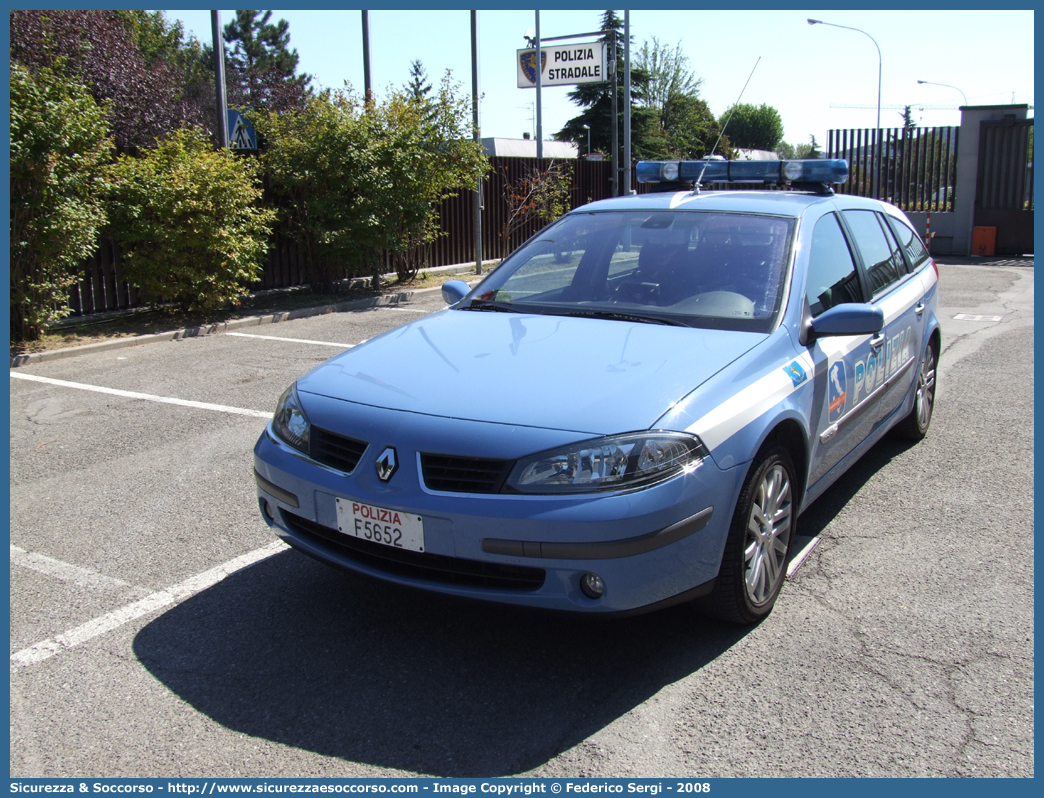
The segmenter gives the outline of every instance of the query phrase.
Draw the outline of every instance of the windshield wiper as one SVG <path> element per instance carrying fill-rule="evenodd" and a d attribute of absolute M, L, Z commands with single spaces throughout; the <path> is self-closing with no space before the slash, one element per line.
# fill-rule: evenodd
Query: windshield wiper
<path fill-rule="evenodd" d="M 499 312 L 517 313 L 523 312 L 509 305 L 488 300 L 473 300 L 469 304 L 460 306 L 458 310 L 484 311 Z"/>
<path fill-rule="evenodd" d="M 683 322 L 673 319 L 656 316 L 605 310 L 592 310 L 571 311 L 560 315 L 572 317 L 592 318 L 655 324 L 674 326 L 687 326 Z"/>

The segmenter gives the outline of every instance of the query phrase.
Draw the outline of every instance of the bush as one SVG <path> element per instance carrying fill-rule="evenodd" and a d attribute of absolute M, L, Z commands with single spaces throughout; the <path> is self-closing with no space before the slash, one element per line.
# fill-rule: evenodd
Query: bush
<path fill-rule="evenodd" d="M 281 220 L 290 236 L 301 245 L 310 285 L 317 293 L 332 293 L 336 281 L 347 274 L 357 274 L 371 268 L 378 262 L 379 252 L 360 235 L 366 222 L 360 217 L 372 216 L 373 208 L 361 209 L 364 198 L 361 188 L 368 170 L 364 126 L 355 100 L 341 93 L 325 93 L 307 103 L 306 108 L 278 114 L 260 110 L 253 117 L 265 150 L 264 159 L 274 194 L 280 201 Z"/>
<path fill-rule="evenodd" d="M 45 323 L 68 315 L 68 289 L 77 282 L 77 266 L 91 255 L 97 243 L 97 230 L 106 222 L 102 204 L 102 164 L 108 157 L 112 146 L 106 137 L 105 109 L 98 106 L 84 87 L 62 75 L 60 61 L 56 70 L 42 68 L 32 73 L 20 66 L 11 64 L 11 126 L 10 141 L 11 191 L 11 333 L 14 340 L 38 339 Z"/>
<path fill-rule="evenodd" d="M 436 208 L 441 201 L 461 189 L 472 189 L 488 165 L 480 145 L 470 139 L 469 104 L 446 78 L 435 100 L 419 99 L 407 90 L 392 93 L 386 100 L 365 104 L 350 91 L 325 93 L 311 100 L 303 110 L 276 114 L 261 112 L 254 119 L 266 149 L 264 157 L 274 191 L 280 199 L 289 233 L 301 243 L 314 291 L 332 291 L 334 281 L 345 273 L 378 275 L 382 251 L 391 252 L 401 279 L 411 279 L 424 263 L 423 251 L 440 233 Z"/>
<path fill-rule="evenodd" d="M 112 170 L 110 205 L 113 238 L 125 245 L 125 278 L 141 290 L 142 298 L 154 305 L 173 301 L 182 310 L 212 309 L 227 304 L 246 292 L 248 285 L 258 281 L 269 243 L 274 212 L 255 205 L 261 196 L 257 161 L 213 149 L 203 131 L 182 128 L 140 158 L 121 156 Z"/>

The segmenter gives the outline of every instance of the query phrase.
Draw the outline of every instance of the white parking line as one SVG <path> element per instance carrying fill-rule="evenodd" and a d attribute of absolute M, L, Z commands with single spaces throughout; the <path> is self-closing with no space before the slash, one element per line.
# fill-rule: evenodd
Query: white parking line
<path fill-rule="evenodd" d="M 379 310 L 390 310 L 398 312 L 418 313 L 425 314 L 432 312 L 426 309 L 398 307 L 394 306 L 380 306 Z"/>
<path fill-rule="evenodd" d="M 287 342 L 335 347 L 341 349 L 353 348 L 354 344 L 346 344 L 323 341 L 304 339 L 300 339 L 285 337 L 269 336 L 232 332 L 226 333 L 229 336 L 257 339 Z"/>
<path fill-rule="evenodd" d="M 186 580 L 165 590 L 153 593 L 138 601 L 106 614 L 54 637 L 24 649 L 11 655 L 11 667 L 33 665 L 51 657 L 63 650 L 79 645 L 127 623 L 169 605 L 174 604 L 216 584 L 231 574 L 269 557 L 287 548 L 283 541 L 276 541 L 260 549 L 250 552 Z"/>
<path fill-rule="evenodd" d="M 272 416 L 272 411 L 261 411 L 193 401 L 128 391 L 50 378 L 19 372 L 11 371 L 11 378 L 100 393 L 122 397 L 208 410 L 268 419 Z"/>
<path fill-rule="evenodd" d="M 129 590 L 144 596 L 150 593 L 148 589 L 132 585 L 121 580 L 106 576 L 96 571 L 69 564 L 43 555 L 27 551 L 12 544 L 10 548 L 10 563 L 23 567 L 65 582 L 70 582 L 84 587 L 95 588 Z"/>

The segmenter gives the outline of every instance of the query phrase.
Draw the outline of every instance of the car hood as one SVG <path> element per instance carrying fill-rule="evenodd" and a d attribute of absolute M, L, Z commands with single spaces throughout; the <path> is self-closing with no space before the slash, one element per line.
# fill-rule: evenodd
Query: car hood
<path fill-rule="evenodd" d="M 718 331 L 620 321 L 506 313 L 446 310 L 397 328 L 349 350 L 317 367 L 298 381 L 299 392 L 398 410 L 459 419 L 602 434 L 647 428 L 681 398 L 768 336 L 759 333 Z"/>

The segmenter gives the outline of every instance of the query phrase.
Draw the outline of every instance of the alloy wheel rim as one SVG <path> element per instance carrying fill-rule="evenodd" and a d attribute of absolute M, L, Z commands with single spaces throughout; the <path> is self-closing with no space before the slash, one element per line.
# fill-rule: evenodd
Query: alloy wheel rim
<path fill-rule="evenodd" d="M 917 400 L 917 414 L 918 424 L 921 430 L 926 429 L 932 413 L 934 400 L 935 374 L 935 363 L 933 350 L 929 347 L 925 355 L 919 375 L 916 402 Z"/>
<path fill-rule="evenodd" d="M 788 472 L 779 464 L 775 464 L 766 473 L 758 486 L 748 521 L 744 554 L 745 562 L 745 586 L 748 597 L 755 605 L 764 604 L 773 596 L 785 573 L 785 563 L 790 538 L 792 514 L 791 487 Z"/>

